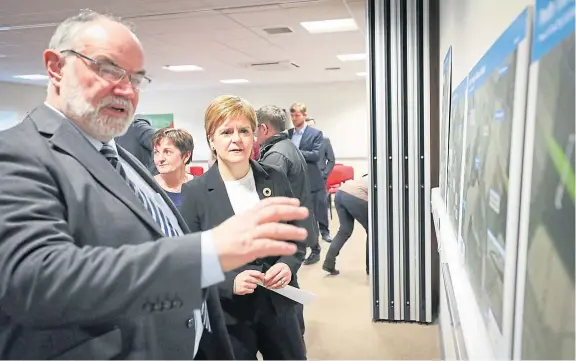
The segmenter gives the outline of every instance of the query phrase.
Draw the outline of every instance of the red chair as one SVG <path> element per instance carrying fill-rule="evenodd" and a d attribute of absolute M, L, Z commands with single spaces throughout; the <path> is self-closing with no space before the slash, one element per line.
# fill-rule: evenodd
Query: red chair
<path fill-rule="evenodd" d="M 346 166 L 340 163 L 336 163 L 332 171 L 328 176 L 326 184 L 328 193 L 328 203 L 331 220 L 332 218 L 332 195 L 335 194 L 342 183 L 349 180 L 354 179 L 354 168 L 350 166 Z"/>
<path fill-rule="evenodd" d="M 201 176 L 203 173 L 204 175 L 204 168 L 201 166 L 190 166 L 189 173 L 193 175 L 194 176 Z"/>

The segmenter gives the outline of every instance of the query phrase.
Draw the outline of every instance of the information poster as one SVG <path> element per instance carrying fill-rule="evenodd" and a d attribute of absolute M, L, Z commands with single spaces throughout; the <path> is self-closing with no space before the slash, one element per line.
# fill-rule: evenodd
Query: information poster
<path fill-rule="evenodd" d="M 467 80 L 467 76 L 458 86 L 452 94 L 448 154 L 447 187 L 447 201 L 446 203 L 447 213 L 451 221 L 456 235 L 459 228 L 460 210 L 462 202 L 461 192 L 462 166 L 465 134 L 466 108 L 466 100 Z"/>
<path fill-rule="evenodd" d="M 172 114 L 142 114 L 143 116 L 151 121 L 151 126 L 156 129 L 158 129 L 170 127 L 174 127 L 174 115 Z"/>
<path fill-rule="evenodd" d="M 529 58 L 528 29 L 529 14 L 526 9 L 499 38 L 471 71 L 468 82 L 468 112 L 466 138 L 466 157 L 463 189 L 465 201 L 463 208 L 463 225 L 462 234 L 465 250 L 465 260 L 470 280 L 476 295 L 489 332 L 502 334 L 505 285 L 507 230 L 508 221 L 512 218 L 516 231 L 519 212 L 520 174 L 515 175 L 519 185 L 513 190 L 517 205 L 510 210 L 508 206 L 511 195 L 509 185 L 510 179 L 511 159 L 516 159 L 516 164 L 521 165 L 523 151 L 521 142 L 513 149 L 513 128 L 520 122 L 520 139 L 523 139 L 524 112 L 515 115 L 516 110 L 524 107 L 526 100 L 526 86 L 520 89 L 516 87 L 520 79 L 526 83 Z M 518 67 L 519 59 L 522 59 L 523 69 Z M 517 237 L 513 236 L 513 248 L 517 241 Z M 515 262 L 513 262 L 511 270 L 515 273 Z M 517 173 L 522 170 L 519 166 Z M 515 106 L 518 101 L 520 106 Z"/>
<path fill-rule="evenodd" d="M 443 65 L 442 107 L 440 134 L 439 177 L 439 185 L 442 197 L 446 204 L 447 178 L 448 150 L 448 146 L 450 123 L 452 75 L 452 49 L 450 46 L 444 60 Z"/>
<path fill-rule="evenodd" d="M 525 272 L 524 299 L 521 336 L 522 344 L 518 359 L 556 359 L 575 360 L 575 354 L 575 172 L 575 45 L 574 24 L 575 10 L 574 1 L 553 1 L 536 0 L 535 29 L 532 50 L 526 136 L 526 180 L 530 187 L 530 199 L 523 211 L 522 224 L 526 237 L 520 242 L 525 242 L 526 269 L 518 272 Z"/>

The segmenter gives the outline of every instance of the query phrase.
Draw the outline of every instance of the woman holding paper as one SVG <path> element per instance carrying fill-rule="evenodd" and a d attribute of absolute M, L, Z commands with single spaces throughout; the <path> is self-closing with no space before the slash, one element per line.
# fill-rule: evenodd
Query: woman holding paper
<path fill-rule="evenodd" d="M 207 139 L 216 160 L 205 174 L 184 185 L 182 189 L 183 199 L 181 213 L 192 232 L 208 230 L 257 203 L 261 198 L 276 196 L 293 197 L 289 182 L 284 173 L 270 166 L 261 165 L 250 158 L 257 124 L 255 110 L 247 101 L 235 96 L 221 96 L 212 101 L 205 113 L 205 127 Z M 256 360 L 258 350 L 266 360 L 281 359 L 305 359 L 305 348 L 298 324 L 295 302 L 270 290 L 295 284 L 295 276 L 304 258 L 305 244 L 298 242 L 298 253 L 292 256 L 270 257 L 256 260 L 245 266 L 225 274 L 225 279 L 219 286 L 220 298 L 236 359 Z"/>

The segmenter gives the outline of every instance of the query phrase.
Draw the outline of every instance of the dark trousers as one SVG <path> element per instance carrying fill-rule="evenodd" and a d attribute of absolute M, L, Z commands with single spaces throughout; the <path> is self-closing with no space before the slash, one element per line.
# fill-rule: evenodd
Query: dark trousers
<path fill-rule="evenodd" d="M 264 360 L 306 360 L 306 355 L 304 343 L 298 319 L 296 307 L 288 307 L 280 315 L 275 311 L 270 299 L 266 294 L 260 294 L 256 305 L 257 309 L 252 320 L 242 320 L 233 325 L 227 325 L 228 331 L 236 359 L 241 360 L 257 360 L 257 351 L 261 353 Z"/>
<path fill-rule="evenodd" d="M 339 229 L 330 246 L 325 258 L 325 265 L 329 267 L 334 267 L 335 265 L 336 258 L 344 245 L 350 237 L 354 228 L 354 220 L 358 221 L 364 228 L 367 233 L 368 225 L 368 202 L 342 191 L 337 191 L 335 198 L 335 206 L 338 216 L 340 225 Z M 366 261 L 368 263 L 368 247 L 365 254 L 367 254 Z M 368 241 L 366 241 L 366 245 L 368 246 Z"/>
<path fill-rule="evenodd" d="M 329 235 L 328 202 L 328 193 L 326 189 L 322 187 L 322 189 L 312 192 L 312 194 L 314 205 L 314 214 L 316 219 L 318 223 L 320 233 L 323 237 Z"/>

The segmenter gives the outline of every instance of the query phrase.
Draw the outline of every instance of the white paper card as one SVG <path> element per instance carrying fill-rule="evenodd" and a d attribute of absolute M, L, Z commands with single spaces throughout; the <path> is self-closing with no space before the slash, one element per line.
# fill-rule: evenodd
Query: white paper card
<path fill-rule="evenodd" d="M 296 302 L 300 303 L 304 305 L 311 303 L 315 299 L 316 295 L 308 291 L 302 290 L 289 285 L 285 286 L 285 287 L 277 289 L 273 289 L 267 288 L 269 290 L 275 292 L 284 296 Z M 263 287 L 265 286 L 259 285 Z"/>

